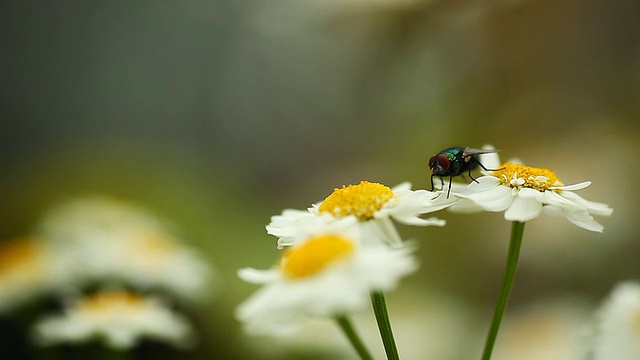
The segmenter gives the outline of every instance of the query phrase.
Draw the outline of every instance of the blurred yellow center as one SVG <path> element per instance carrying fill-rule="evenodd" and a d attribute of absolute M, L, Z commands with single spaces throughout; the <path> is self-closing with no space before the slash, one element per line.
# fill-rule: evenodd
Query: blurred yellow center
<path fill-rule="evenodd" d="M 128 239 L 130 246 L 127 252 L 125 261 L 147 269 L 161 269 L 167 266 L 167 262 L 171 261 L 172 257 L 178 255 L 180 250 L 176 239 L 165 233 L 154 231 L 142 231 L 139 233 L 134 233 L 132 239 Z"/>
<path fill-rule="evenodd" d="M 500 166 L 501 170 L 493 171 L 493 175 L 499 178 L 503 185 L 518 188 L 522 187 L 531 188 L 542 192 L 553 186 L 563 186 L 563 184 L 552 170 L 544 168 L 538 168 L 507 162 Z"/>
<path fill-rule="evenodd" d="M 93 294 L 82 299 L 77 304 L 77 309 L 86 316 L 95 317 L 102 317 L 106 318 L 132 312 L 136 312 L 145 306 L 145 300 L 140 296 L 134 293 L 123 291 L 108 291 Z"/>
<path fill-rule="evenodd" d="M 34 239 L 25 238 L 27 239 L 20 239 L 4 243 L 0 246 L 0 274 L 7 274 L 16 271 L 25 272 L 27 268 L 39 267 L 42 253 L 43 250 Z"/>
<path fill-rule="evenodd" d="M 352 255 L 355 249 L 353 242 L 344 237 L 337 235 L 321 235 L 310 238 L 300 245 L 287 250 L 283 255 L 280 262 L 280 267 L 285 277 L 291 279 L 298 279 L 314 275 L 326 268 L 329 265 Z"/>
<path fill-rule="evenodd" d="M 355 215 L 358 219 L 363 220 L 371 219 L 376 212 L 386 203 L 392 198 L 394 194 L 390 188 L 381 184 L 362 181 L 357 185 L 344 186 L 341 188 L 335 188 L 333 193 L 326 198 L 319 207 L 319 212 L 327 212 L 335 216 L 342 217 L 350 215 Z"/>

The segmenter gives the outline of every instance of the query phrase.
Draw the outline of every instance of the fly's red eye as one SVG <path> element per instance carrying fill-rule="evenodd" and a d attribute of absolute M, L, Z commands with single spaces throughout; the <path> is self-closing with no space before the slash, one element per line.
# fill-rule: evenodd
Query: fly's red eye
<path fill-rule="evenodd" d="M 450 164 L 449 159 L 444 155 L 438 155 L 437 158 L 437 163 L 445 170 L 449 168 Z"/>
<path fill-rule="evenodd" d="M 429 163 L 429 168 L 432 169 L 434 164 L 435 156 L 431 156 L 428 163 Z"/>

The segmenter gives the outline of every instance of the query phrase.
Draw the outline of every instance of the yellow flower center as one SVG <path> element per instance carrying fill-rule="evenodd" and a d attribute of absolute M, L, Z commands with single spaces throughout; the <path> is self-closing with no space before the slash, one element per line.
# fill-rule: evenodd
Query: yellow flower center
<path fill-rule="evenodd" d="M 523 187 L 530 188 L 543 192 L 554 186 L 563 186 L 563 184 L 551 169 L 539 168 L 507 162 L 500 166 L 500 170 L 493 171 L 493 175 L 499 178 L 503 185 L 515 188 L 519 188 Z"/>
<path fill-rule="evenodd" d="M 289 249 L 284 253 L 280 261 L 280 267 L 285 277 L 289 279 L 298 279 L 314 275 L 326 268 L 329 265 L 345 258 L 353 254 L 355 247 L 354 243 L 344 237 L 337 235 L 320 235 L 311 238 L 300 245 Z"/>
<path fill-rule="evenodd" d="M 319 213 L 328 212 L 335 216 L 342 217 L 350 215 L 354 215 L 360 220 L 366 220 L 371 219 L 376 212 L 381 209 L 384 204 L 391 200 L 394 194 L 390 188 L 378 183 L 373 183 L 366 181 L 362 181 L 357 185 L 344 186 L 341 188 L 335 188 L 332 194 L 327 197 L 319 207 Z"/>
<path fill-rule="evenodd" d="M 93 294 L 82 299 L 78 302 L 77 307 L 80 312 L 86 316 L 96 318 L 107 318 L 133 312 L 138 312 L 145 306 L 145 300 L 140 296 L 131 292 L 121 291 L 107 291 Z"/>

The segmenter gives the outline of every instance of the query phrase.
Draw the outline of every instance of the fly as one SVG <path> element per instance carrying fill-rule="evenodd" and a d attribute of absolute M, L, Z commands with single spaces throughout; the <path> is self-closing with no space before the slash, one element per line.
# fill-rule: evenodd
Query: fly
<path fill-rule="evenodd" d="M 449 176 L 449 185 L 447 195 L 447 199 L 449 196 L 453 177 L 461 175 L 465 172 L 473 181 L 478 182 L 471 174 L 471 171 L 475 169 L 479 166 L 486 171 L 495 171 L 499 169 L 487 169 L 479 160 L 479 155 L 483 154 L 496 152 L 496 150 L 483 150 L 466 147 L 450 147 L 439 152 L 435 155 L 430 157 L 429 162 L 429 167 L 432 171 L 431 178 L 431 191 L 435 190 L 433 180 L 434 176 L 439 176 L 444 187 L 443 177 Z"/>

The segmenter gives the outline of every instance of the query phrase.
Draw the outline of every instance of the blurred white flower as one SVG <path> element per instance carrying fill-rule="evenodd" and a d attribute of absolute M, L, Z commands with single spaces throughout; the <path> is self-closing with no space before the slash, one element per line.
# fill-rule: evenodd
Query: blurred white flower
<path fill-rule="evenodd" d="M 636 281 L 627 281 L 616 286 L 612 292 L 610 297 L 602 306 L 599 313 L 599 319 L 596 338 L 594 343 L 595 347 L 593 353 L 593 360 L 607 360 L 611 359 L 620 360 L 635 360 L 640 359 L 640 282 Z"/>
<path fill-rule="evenodd" d="M 451 211 L 468 212 L 483 210 L 495 212 L 505 211 L 505 220 L 526 222 L 539 216 L 543 210 L 548 213 L 562 215 L 577 226 L 591 231 L 602 232 L 603 226 L 594 220 L 593 215 L 610 216 L 613 210 L 605 204 L 588 201 L 573 192 L 587 187 L 592 183 L 588 181 L 571 185 L 564 185 L 552 170 L 523 165 L 512 162 L 507 162 L 500 165 L 497 153 L 479 155 L 485 167 L 500 170 L 485 172 L 487 176 L 482 176 L 467 186 L 455 184 L 450 192 L 461 199 L 459 203 L 451 207 Z"/>
<path fill-rule="evenodd" d="M 24 303 L 51 292 L 55 292 L 65 285 L 69 279 L 68 274 L 59 262 L 54 249 L 38 239 L 30 237 L 12 240 L 0 244 L 0 313 L 12 310 Z"/>
<path fill-rule="evenodd" d="M 390 290 L 396 286 L 400 278 L 416 270 L 417 262 L 411 254 L 412 250 L 406 247 L 394 249 L 379 243 L 371 246 L 362 246 L 361 237 L 361 228 L 355 224 L 355 219 L 349 224 L 350 219 L 342 222 L 343 230 L 322 233 L 322 226 L 317 227 L 318 233 L 303 239 L 295 239 L 294 244 L 285 251 L 277 266 L 268 270 L 260 270 L 248 268 L 239 270 L 239 276 L 245 281 L 265 285 L 237 308 L 237 317 L 242 321 L 249 332 L 267 334 L 287 333 L 296 330 L 307 318 L 341 316 L 366 307 L 372 290 Z"/>
<path fill-rule="evenodd" d="M 446 221 L 434 218 L 422 219 L 421 215 L 443 209 L 455 203 L 455 198 L 448 199 L 440 194 L 423 190 L 411 191 L 411 183 L 402 183 L 392 189 L 382 184 L 362 181 L 357 185 L 352 185 L 335 188 L 333 193 L 321 202 L 304 211 L 296 210 L 286 210 L 280 215 L 272 217 L 271 222 L 267 227 L 267 233 L 279 237 L 278 243 L 279 247 L 291 245 L 294 238 L 299 237 L 307 222 L 314 222 L 313 216 L 326 216 L 321 220 L 328 223 L 336 218 L 349 217 L 355 217 L 363 228 L 365 239 L 375 238 L 391 245 L 398 246 L 403 243 L 391 219 L 407 225 L 431 226 L 444 226 Z"/>
<path fill-rule="evenodd" d="M 158 299 L 143 297 L 134 293 L 121 291 L 108 291 L 94 294 L 76 301 L 75 305 L 65 310 L 63 314 L 50 315 L 38 321 L 34 327 L 34 334 L 37 341 L 42 345 L 51 345 L 61 343 L 78 343 L 97 338 L 104 340 L 107 346 L 124 350 L 134 347 L 141 339 L 146 338 L 164 342 L 180 347 L 189 346 L 193 340 L 193 330 L 187 320 L 173 311 Z"/>
<path fill-rule="evenodd" d="M 142 210 L 118 201 L 105 198 L 87 198 L 74 201 L 55 209 L 45 218 L 41 227 L 41 235 L 52 243 L 62 254 L 62 261 L 69 267 L 75 269 L 78 282 L 101 280 L 122 281 L 141 288 L 160 287 L 184 298 L 195 299 L 202 295 L 207 289 L 212 272 L 207 263 L 192 249 L 186 246 L 170 233 L 165 224 Z"/>

